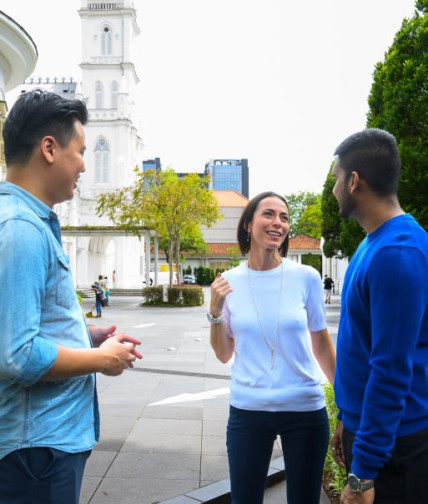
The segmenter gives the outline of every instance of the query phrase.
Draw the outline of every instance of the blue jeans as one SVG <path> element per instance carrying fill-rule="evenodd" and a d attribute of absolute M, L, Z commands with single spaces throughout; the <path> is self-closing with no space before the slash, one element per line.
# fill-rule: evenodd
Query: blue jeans
<path fill-rule="evenodd" d="M 262 504 L 268 469 L 275 439 L 279 435 L 281 439 L 287 478 L 287 504 L 319 504 L 324 461 L 329 441 L 329 427 L 327 414 L 325 408 L 316 411 L 302 412 L 271 412 L 243 410 L 231 406 L 227 430 L 227 448 L 229 460 L 232 500 L 232 504 Z"/>
<path fill-rule="evenodd" d="M 98 296 L 96 296 L 96 309 L 97 315 L 101 315 L 102 311 L 101 304 L 101 298 Z"/>
<path fill-rule="evenodd" d="M 55 449 L 42 447 L 16 450 L 0 460 L 0 502 L 11 504 L 78 504 L 85 465 L 91 451 L 75 453 L 75 454 L 63 452 Z"/>

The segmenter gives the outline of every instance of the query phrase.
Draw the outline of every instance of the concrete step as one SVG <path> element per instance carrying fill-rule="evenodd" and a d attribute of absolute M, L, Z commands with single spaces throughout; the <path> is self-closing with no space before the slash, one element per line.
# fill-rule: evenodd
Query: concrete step
<path fill-rule="evenodd" d="M 142 289 L 125 289 L 113 288 L 115 289 L 110 289 L 110 296 L 141 296 L 142 298 Z"/>

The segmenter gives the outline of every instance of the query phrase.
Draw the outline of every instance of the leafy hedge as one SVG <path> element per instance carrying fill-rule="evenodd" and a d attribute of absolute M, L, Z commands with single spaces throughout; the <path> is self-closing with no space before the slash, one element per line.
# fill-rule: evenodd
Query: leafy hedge
<path fill-rule="evenodd" d="M 142 293 L 142 294 L 145 299 L 145 300 L 144 304 L 149 305 L 155 305 L 162 304 L 162 300 L 163 296 L 162 291 L 162 286 L 156 286 L 154 287 L 149 287 L 143 288 Z"/>
<path fill-rule="evenodd" d="M 202 267 L 202 266 L 194 269 L 194 273 L 196 277 L 196 283 L 200 285 L 210 285 L 214 280 L 219 272 L 223 272 L 224 270 L 225 269 L 220 269 L 218 268 L 214 270 L 212 268 L 206 267 Z"/>
<path fill-rule="evenodd" d="M 203 287 L 196 285 L 181 285 L 179 286 L 167 287 L 167 294 L 168 300 L 165 304 L 163 301 L 163 286 L 149 287 L 144 288 L 142 292 L 144 299 L 145 297 L 144 305 L 161 306 L 202 306 L 204 303 L 204 298 Z"/>
<path fill-rule="evenodd" d="M 340 495 L 346 484 L 347 479 L 345 470 L 341 469 L 336 463 L 333 457 L 330 444 L 329 445 L 324 466 L 324 481 L 328 482 L 329 490 L 338 495 Z M 324 387 L 325 396 L 327 413 L 329 418 L 330 434 L 332 436 L 336 430 L 338 409 L 335 403 L 334 396 L 334 391 L 331 384 L 327 383 Z"/>

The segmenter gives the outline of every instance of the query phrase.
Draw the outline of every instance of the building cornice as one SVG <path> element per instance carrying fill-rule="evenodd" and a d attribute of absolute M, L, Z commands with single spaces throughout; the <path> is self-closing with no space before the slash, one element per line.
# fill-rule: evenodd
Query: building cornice
<path fill-rule="evenodd" d="M 36 65 L 38 57 L 38 53 L 36 44 L 26 30 L 9 16 L 0 10 L 0 64 L 3 70 L 0 74 L 4 74 L 4 83 L 0 83 L 0 100 L 4 85 L 4 91 L 10 91 L 25 80 L 33 71 Z"/>
<path fill-rule="evenodd" d="M 61 226 L 61 232 L 63 236 L 124 236 L 135 235 L 136 230 L 141 234 L 148 232 L 152 237 L 157 235 L 156 231 L 147 227 L 139 226 L 133 229 L 125 229 L 115 226 Z"/>

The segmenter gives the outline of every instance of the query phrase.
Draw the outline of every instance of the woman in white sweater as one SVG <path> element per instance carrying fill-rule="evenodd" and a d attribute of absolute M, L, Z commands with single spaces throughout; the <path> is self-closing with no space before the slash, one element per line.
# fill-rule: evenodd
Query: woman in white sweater
<path fill-rule="evenodd" d="M 211 286 L 211 302 L 208 317 L 211 323 L 211 344 L 219 360 L 226 363 L 234 356 L 230 401 L 230 413 L 227 430 L 227 447 L 229 460 L 232 496 L 232 504 L 262 504 L 266 478 L 275 439 L 280 435 L 287 474 L 287 504 L 319 504 L 323 466 L 329 438 L 329 429 L 320 374 L 314 356 L 330 382 L 334 380 L 335 352 L 327 331 L 321 279 L 319 273 L 311 267 L 298 264 L 286 258 L 288 248 L 289 210 L 284 197 L 272 192 L 265 192 L 252 199 L 242 214 L 238 227 L 238 242 L 243 255 L 249 253 L 249 261 L 218 276 Z"/>

